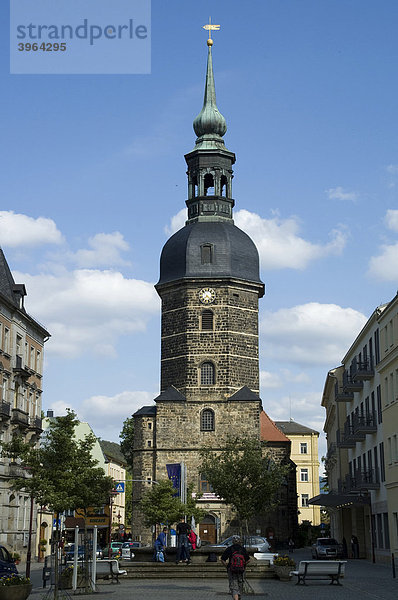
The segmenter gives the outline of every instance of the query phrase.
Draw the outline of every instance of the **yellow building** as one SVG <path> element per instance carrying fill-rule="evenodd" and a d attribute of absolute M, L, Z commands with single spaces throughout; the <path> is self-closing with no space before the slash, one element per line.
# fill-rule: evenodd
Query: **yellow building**
<path fill-rule="evenodd" d="M 298 520 L 300 524 L 304 521 L 309 521 L 316 526 L 320 524 L 320 506 L 309 505 L 308 500 L 319 494 L 319 469 L 318 442 L 319 432 L 302 425 L 291 420 L 292 421 L 275 421 L 276 426 L 291 440 L 291 452 L 290 457 L 297 467 Z"/>
<path fill-rule="evenodd" d="M 383 439 L 385 463 L 385 484 L 387 500 L 387 507 L 382 517 L 377 517 L 378 521 L 374 522 L 374 529 L 377 535 L 384 533 L 385 540 L 389 540 L 390 552 L 398 555 L 398 294 L 393 299 L 384 309 L 379 318 L 380 340 L 380 361 L 378 365 L 378 369 L 380 376 L 381 390 Z"/>

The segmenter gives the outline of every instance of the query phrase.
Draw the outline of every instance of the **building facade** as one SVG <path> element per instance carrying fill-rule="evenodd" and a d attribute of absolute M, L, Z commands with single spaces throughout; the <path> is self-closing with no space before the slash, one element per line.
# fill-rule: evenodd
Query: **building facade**
<path fill-rule="evenodd" d="M 322 403 L 326 410 L 326 419 L 324 429 L 327 435 L 328 449 L 326 467 L 330 493 L 311 500 L 316 503 L 328 507 L 331 515 L 332 535 L 349 543 L 352 535 L 358 537 L 360 556 L 382 561 L 390 560 L 391 550 L 397 546 L 397 521 L 398 457 L 395 448 L 398 425 L 398 357 L 397 353 L 398 333 L 397 297 L 388 304 L 379 306 L 373 313 L 353 343 L 342 361 L 342 365 L 328 372 L 324 388 Z"/>
<path fill-rule="evenodd" d="M 206 509 L 206 516 L 199 528 L 203 540 L 216 541 L 228 531 L 233 521 L 231 510 L 211 492 L 205 474 L 200 473 L 200 449 L 204 446 L 220 448 L 230 434 L 261 438 L 262 403 L 259 394 L 258 301 L 264 295 L 264 284 L 260 281 L 258 252 L 252 240 L 234 225 L 232 186 L 234 154 L 225 147 L 223 136 L 226 131 L 226 122 L 216 105 L 211 48 L 209 44 L 203 109 L 193 123 L 197 137 L 194 149 L 186 155 L 188 182 L 187 223 L 165 243 L 160 260 L 160 278 L 156 288 L 162 303 L 161 346 L 161 392 L 153 406 L 144 407 L 135 413 L 135 431 L 133 455 L 133 501 L 132 537 L 150 541 L 150 532 L 144 527 L 139 502 L 148 485 L 167 476 L 167 464 L 183 463 L 187 470 L 187 480 L 202 497 L 198 502 Z M 287 444 L 279 452 L 278 460 L 289 462 L 289 449 Z M 282 503 L 286 512 L 282 536 L 291 535 L 284 498 Z"/>
<path fill-rule="evenodd" d="M 276 421 L 275 424 L 286 436 L 291 442 L 291 450 L 290 457 L 297 467 L 297 495 L 298 517 L 299 523 L 306 521 L 310 522 L 315 526 L 320 525 L 321 521 L 320 514 L 320 506 L 309 504 L 309 500 L 315 496 L 319 495 L 320 490 L 319 479 L 319 469 L 318 444 L 319 432 L 291 420 L 289 421 Z"/>
<path fill-rule="evenodd" d="M 49 332 L 27 313 L 24 306 L 25 285 L 15 283 L 3 252 L 0 248 L 0 381 L 1 391 L 0 414 L 0 442 L 9 442 L 14 435 L 22 436 L 23 440 L 32 444 L 37 444 L 42 430 L 41 403 L 43 372 L 43 357 L 44 343 L 49 339 Z M 11 479 L 16 476 L 28 476 L 19 463 L 0 455 L 0 543 L 23 557 L 27 554 L 30 514 L 33 509 L 33 524 L 37 517 L 36 507 L 25 492 L 12 490 Z M 36 538 L 33 534 L 32 545 L 32 553 L 36 544 Z"/>

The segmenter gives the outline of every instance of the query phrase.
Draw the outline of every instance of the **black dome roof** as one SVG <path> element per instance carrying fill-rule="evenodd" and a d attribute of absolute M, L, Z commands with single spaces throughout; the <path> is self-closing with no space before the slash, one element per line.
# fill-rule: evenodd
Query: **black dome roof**
<path fill-rule="evenodd" d="M 212 222 L 199 221 L 186 225 L 172 236 L 166 243 L 163 248 L 160 261 L 160 277 L 158 285 L 163 284 L 184 278 L 235 278 L 262 284 L 259 275 L 259 258 L 257 249 L 250 237 L 231 222 L 216 221 Z M 211 264 L 202 264 L 201 257 L 201 245 L 211 244 L 213 248 L 213 259 Z"/>

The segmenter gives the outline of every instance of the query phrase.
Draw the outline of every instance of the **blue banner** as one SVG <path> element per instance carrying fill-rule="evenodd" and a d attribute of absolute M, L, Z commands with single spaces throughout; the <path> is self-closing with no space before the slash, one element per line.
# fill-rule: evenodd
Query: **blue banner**
<path fill-rule="evenodd" d="M 176 490 L 175 497 L 180 497 L 181 481 L 181 463 L 175 464 L 166 464 L 166 466 L 168 477 L 172 482 L 173 486 Z"/>

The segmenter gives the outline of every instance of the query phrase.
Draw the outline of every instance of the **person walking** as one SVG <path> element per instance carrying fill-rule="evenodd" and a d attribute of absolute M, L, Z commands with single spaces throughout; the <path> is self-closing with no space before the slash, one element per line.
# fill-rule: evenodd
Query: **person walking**
<path fill-rule="evenodd" d="M 292 538 L 290 537 L 288 542 L 289 552 L 292 553 L 294 552 L 294 548 L 295 544 Z"/>
<path fill-rule="evenodd" d="M 185 562 L 190 565 L 190 557 L 189 542 L 188 537 L 190 530 L 190 526 L 185 522 L 185 518 L 183 516 L 177 526 L 177 546 L 176 565 L 180 562 Z"/>
<path fill-rule="evenodd" d="M 233 600 L 240 600 L 243 591 L 244 575 L 247 563 L 249 562 L 250 558 L 245 548 L 241 543 L 241 537 L 235 534 L 232 539 L 233 544 L 225 550 L 221 557 L 221 561 L 227 569 L 228 575 L 230 592 Z"/>

